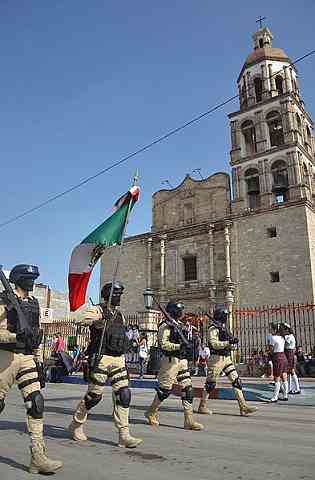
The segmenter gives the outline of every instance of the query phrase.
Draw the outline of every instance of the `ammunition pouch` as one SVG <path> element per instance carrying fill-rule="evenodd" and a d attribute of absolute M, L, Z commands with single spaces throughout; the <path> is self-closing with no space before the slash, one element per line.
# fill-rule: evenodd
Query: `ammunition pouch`
<path fill-rule="evenodd" d="M 194 358 L 193 346 L 192 343 L 187 344 L 183 343 L 182 343 L 180 347 L 179 354 L 178 358 L 182 359 L 186 359 L 188 361 L 192 361 Z"/>
<path fill-rule="evenodd" d="M 113 331 L 112 331 L 110 335 L 106 335 L 106 344 L 105 351 L 104 353 L 109 355 L 118 356 L 124 355 L 126 353 L 130 350 L 130 341 L 125 333 L 122 334 L 118 331 L 117 333 Z"/>

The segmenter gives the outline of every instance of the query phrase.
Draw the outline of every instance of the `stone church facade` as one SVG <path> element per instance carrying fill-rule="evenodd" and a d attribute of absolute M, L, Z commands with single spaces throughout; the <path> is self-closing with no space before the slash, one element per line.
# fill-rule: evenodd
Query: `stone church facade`
<path fill-rule="evenodd" d="M 237 81 L 239 90 L 239 110 L 230 114 L 231 142 L 230 161 L 232 176 L 220 171 L 201 181 L 187 176 L 177 188 L 157 191 L 153 196 L 153 219 L 151 232 L 126 238 L 119 276 L 126 286 L 122 307 L 130 313 L 144 310 L 143 292 L 146 287 L 151 287 L 163 303 L 176 298 L 184 302 L 188 311 L 196 312 L 210 309 L 216 304 L 256 306 L 294 302 L 314 302 L 315 292 L 315 146 L 312 121 L 304 106 L 298 81 L 296 68 L 283 50 L 272 46 L 273 36 L 268 28 L 263 27 L 253 35 L 254 49 L 246 59 Z M 101 262 L 101 284 L 110 280 L 115 260 L 116 249 L 112 247 Z"/>

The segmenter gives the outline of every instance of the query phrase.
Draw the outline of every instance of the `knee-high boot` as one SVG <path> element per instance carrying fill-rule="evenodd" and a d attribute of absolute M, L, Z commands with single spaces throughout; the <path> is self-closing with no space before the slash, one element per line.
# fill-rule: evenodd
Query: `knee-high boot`
<path fill-rule="evenodd" d="M 41 473 L 46 474 L 53 473 L 62 468 L 63 464 L 61 461 L 57 460 L 50 459 L 47 455 L 46 447 L 45 446 L 43 436 L 43 419 L 36 419 L 30 416 L 27 416 L 27 425 L 28 429 L 31 439 L 31 445 L 30 449 L 31 453 L 31 460 L 29 468 L 29 473 Z"/>
<path fill-rule="evenodd" d="M 137 438 L 130 435 L 129 426 L 129 407 L 124 407 L 118 404 L 116 398 L 116 396 L 113 392 L 112 398 L 113 396 L 113 416 L 115 425 L 119 432 L 118 447 L 135 448 L 144 441 L 140 438 Z"/>
<path fill-rule="evenodd" d="M 202 392 L 202 397 L 201 397 L 198 409 L 198 413 L 200 414 L 211 415 L 212 413 L 212 412 L 208 407 L 208 403 L 207 398 L 209 394 L 208 393 L 205 389 Z"/>
<path fill-rule="evenodd" d="M 87 415 L 88 411 L 85 404 L 85 401 L 82 399 L 79 403 L 77 407 L 73 416 L 72 422 L 70 424 L 68 428 L 72 438 L 77 441 L 86 441 L 87 437 L 84 432 L 83 428 L 84 424 L 87 420 Z"/>
<path fill-rule="evenodd" d="M 204 428 L 202 424 L 195 421 L 193 417 L 193 407 L 192 403 L 191 403 L 186 400 L 182 400 L 183 409 L 184 413 L 184 428 L 189 430 L 198 431 L 203 430 L 203 427 Z"/>
<path fill-rule="evenodd" d="M 246 416 L 257 411 L 257 407 L 250 406 L 246 403 L 242 390 L 234 387 L 234 393 L 239 405 L 240 413 L 242 416 Z"/>
<path fill-rule="evenodd" d="M 161 402 L 157 394 L 156 394 L 154 398 L 152 403 L 148 409 L 144 414 L 147 419 L 149 424 L 153 426 L 158 426 L 159 424 L 159 419 L 158 410 L 161 403 Z"/>

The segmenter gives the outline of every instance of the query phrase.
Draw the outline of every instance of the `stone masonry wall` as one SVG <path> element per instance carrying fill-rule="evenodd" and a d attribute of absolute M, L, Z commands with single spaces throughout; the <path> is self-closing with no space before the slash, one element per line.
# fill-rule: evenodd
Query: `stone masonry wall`
<path fill-rule="evenodd" d="M 304 302 L 308 300 L 313 301 L 314 295 L 306 216 L 306 206 L 289 206 L 281 205 L 272 212 L 245 216 L 234 221 L 233 230 L 233 242 L 237 247 L 237 251 L 233 248 L 232 268 L 233 278 L 239 285 L 239 304 L 243 306 L 266 305 L 293 302 Z M 274 239 L 267 236 L 267 227 L 276 227 L 277 235 Z M 280 283 L 271 282 L 270 272 L 280 272 Z M 313 221 L 313 233 L 315 231 Z"/>
<path fill-rule="evenodd" d="M 144 310 L 144 305 L 143 292 L 146 287 L 146 258 L 147 254 L 145 236 L 130 237 L 125 243 L 118 273 L 117 279 L 124 284 L 125 289 L 121 304 L 122 310 L 131 314 Z M 118 247 L 113 247 L 107 250 L 101 262 L 100 285 L 111 281 Z"/>

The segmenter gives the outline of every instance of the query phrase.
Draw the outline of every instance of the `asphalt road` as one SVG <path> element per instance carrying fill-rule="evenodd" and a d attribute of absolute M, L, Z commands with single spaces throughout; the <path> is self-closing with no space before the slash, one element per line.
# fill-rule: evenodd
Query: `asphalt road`
<path fill-rule="evenodd" d="M 315 479 L 315 407 L 310 407 L 285 404 L 257 404 L 259 411 L 252 417 L 240 417 L 236 402 L 228 400 L 212 400 L 211 404 L 214 411 L 212 416 L 195 415 L 198 420 L 204 422 L 205 429 L 202 433 L 183 430 L 183 417 L 180 407 L 180 399 L 175 397 L 168 399 L 161 410 L 161 424 L 159 428 L 150 427 L 146 424 L 143 414 L 154 394 L 153 390 L 137 389 L 133 391 L 133 406 L 131 412 L 131 432 L 145 441 L 138 449 L 130 450 L 117 447 L 117 433 L 112 425 L 110 388 L 106 388 L 103 402 L 93 409 L 85 428 L 90 440 L 80 445 L 69 438 L 66 427 L 70 423 L 72 411 L 87 387 L 80 385 L 50 384 L 45 392 L 46 401 L 45 428 L 46 442 L 50 456 L 64 459 L 64 469 L 55 475 L 55 479 L 80 480 L 118 479 L 181 480 L 311 480 Z M 0 480 L 16 480 L 30 478 L 27 469 L 29 461 L 28 436 L 25 432 L 25 410 L 18 391 L 14 389 L 10 394 L 0 420 Z"/>

